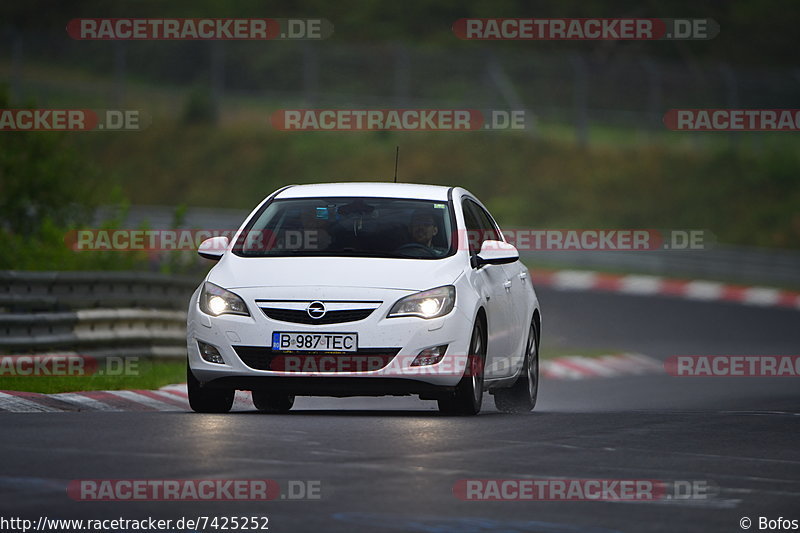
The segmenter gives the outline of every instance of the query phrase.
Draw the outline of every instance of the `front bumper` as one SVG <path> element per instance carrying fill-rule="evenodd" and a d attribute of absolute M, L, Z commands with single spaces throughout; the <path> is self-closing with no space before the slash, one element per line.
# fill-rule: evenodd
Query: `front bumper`
<path fill-rule="evenodd" d="M 429 320 L 413 317 L 385 318 L 391 306 L 400 298 L 413 292 L 389 289 L 377 292 L 373 289 L 327 288 L 324 295 L 314 294 L 315 299 L 381 300 L 381 305 L 364 320 L 322 326 L 278 321 L 268 318 L 255 302 L 264 296 L 264 289 L 242 289 L 234 291 L 247 302 L 251 316 L 224 315 L 214 318 L 201 312 L 197 304 L 199 289 L 192 297 L 189 308 L 187 327 L 187 344 L 190 370 L 204 386 L 233 388 L 245 390 L 266 389 L 297 395 L 362 396 L 408 394 L 418 394 L 431 397 L 451 391 L 464 374 L 467 363 L 466 355 L 472 327 L 472 317 L 466 317 L 457 306 L 446 316 Z M 360 354 L 325 355 L 328 364 L 316 366 L 294 365 L 293 371 L 265 370 L 270 364 L 256 364 L 249 354 L 260 353 L 269 358 L 272 333 L 276 331 L 318 333 L 357 333 Z M 447 344 L 444 358 L 434 365 L 411 366 L 412 361 L 422 350 Z M 226 364 L 210 363 L 201 358 L 197 340 L 216 347 Z M 389 356 L 388 365 L 353 366 L 352 361 L 366 354 L 371 362 L 378 353 Z M 291 288 L 281 288 L 278 298 L 299 293 Z M 298 354 L 303 361 L 311 356 Z"/>

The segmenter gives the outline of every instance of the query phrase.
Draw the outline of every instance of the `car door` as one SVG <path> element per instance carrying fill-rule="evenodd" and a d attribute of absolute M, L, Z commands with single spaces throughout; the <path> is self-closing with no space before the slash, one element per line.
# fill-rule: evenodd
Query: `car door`
<path fill-rule="evenodd" d="M 521 261 L 516 261 L 502 266 L 505 271 L 507 279 L 505 286 L 511 297 L 511 306 L 510 321 L 513 325 L 514 331 L 509 340 L 509 359 L 508 363 L 512 368 L 512 373 L 522 364 L 529 331 L 530 309 L 530 292 L 531 285 L 528 279 L 529 274 L 527 269 Z M 489 220 L 483 224 L 489 224 L 497 229 L 497 234 L 501 236 L 498 240 L 504 240 L 501 230 L 489 212 L 479 206 L 483 215 Z"/>
<path fill-rule="evenodd" d="M 480 296 L 487 313 L 487 356 L 484 375 L 488 379 L 506 376 L 512 373 L 509 358 L 515 327 L 513 323 L 511 294 L 508 275 L 503 265 L 485 265 L 471 270 L 471 281 Z M 482 208 L 472 200 L 467 198 L 462 201 L 462 206 L 468 237 L 471 256 L 478 254 L 482 241 L 498 239 L 497 233 L 489 218 L 482 213 Z"/>

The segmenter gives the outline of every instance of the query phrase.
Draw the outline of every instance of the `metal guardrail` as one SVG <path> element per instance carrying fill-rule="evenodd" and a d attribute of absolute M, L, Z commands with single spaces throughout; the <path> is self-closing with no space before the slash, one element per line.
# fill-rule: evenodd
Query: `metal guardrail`
<path fill-rule="evenodd" d="M 709 249 L 683 251 L 671 250 L 633 251 L 540 251 L 523 253 L 522 259 L 528 267 L 555 267 L 620 271 L 671 277 L 697 278 L 746 284 L 759 284 L 783 287 L 800 287 L 800 252 L 792 250 L 769 249 L 753 247 L 721 245 Z"/>
<path fill-rule="evenodd" d="M 97 357 L 122 356 L 186 357 L 185 329 L 187 301 L 199 283 L 196 278 L 132 272 L 40 272 L 0 271 L 0 353 L 10 354 L 54 352 L 75 353 Z"/>
<path fill-rule="evenodd" d="M 0 271 L 0 354 L 45 353 L 77 353 L 100 358 L 138 356 L 183 358 L 186 354 L 185 326 L 187 301 L 199 282 L 195 277 L 133 272 L 40 272 Z M 542 251 L 525 253 L 522 258 L 530 268 L 553 266 L 574 268 L 620 270 L 663 276 L 708 278 L 713 280 L 800 287 L 800 252 L 742 247 L 718 247 L 701 251 L 648 251 L 644 252 L 604 251 Z"/>

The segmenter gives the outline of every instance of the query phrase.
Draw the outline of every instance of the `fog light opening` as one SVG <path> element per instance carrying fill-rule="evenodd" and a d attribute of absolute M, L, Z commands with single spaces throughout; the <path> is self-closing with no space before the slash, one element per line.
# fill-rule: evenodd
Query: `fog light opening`
<path fill-rule="evenodd" d="M 198 346 L 200 354 L 202 359 L 210 363 L 219 364 L 225 364 L 224 360 L 216 347 L 198 340 Z"/>
<path fill-rule="evenodd" d="M 425 349 L 421 351 L 411 364 L 411 366 L 424 366 L 438 363 L 444 355 L 448 346 L 447 344 Z"/>

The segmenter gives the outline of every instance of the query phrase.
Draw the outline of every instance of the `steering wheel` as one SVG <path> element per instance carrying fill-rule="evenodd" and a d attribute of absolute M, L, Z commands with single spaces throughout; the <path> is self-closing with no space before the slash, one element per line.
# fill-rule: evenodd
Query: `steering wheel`
<path fill-rule="evenodd" d="M 395 253 L 406 255 L 411 257 L 415 256 L 428 257 L 437 257 L 433 249 L 423 244 L 414 242 L 412 243 L 406 243 L 395 250 Z"/>

